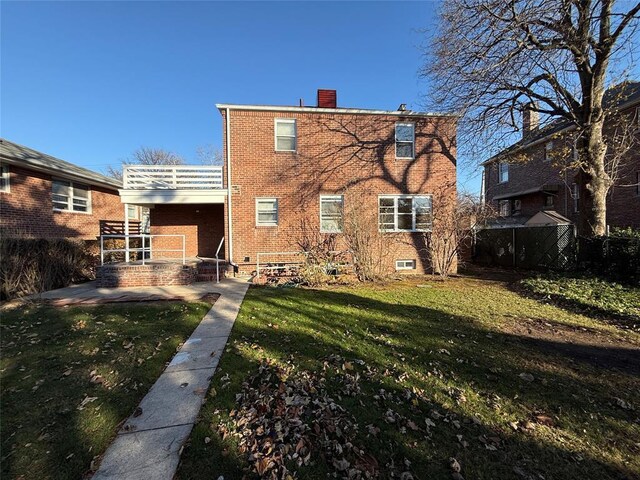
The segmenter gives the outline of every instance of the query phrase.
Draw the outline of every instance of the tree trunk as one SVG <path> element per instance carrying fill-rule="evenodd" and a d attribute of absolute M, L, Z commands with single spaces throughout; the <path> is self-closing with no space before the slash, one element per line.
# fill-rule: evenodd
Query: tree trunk
<path fill-rule="evenodd" d="M 601 236 L 606 235 L 606 204 L 608 192 L 612 184 L 611 178 L 606 170 L 605 163 L 606 146 L 603 140 L 603 119 L 601 118 L 591 124 L 583 133 L 581 153 L 583 155 L 582 168 L 580 175 L 581 195 L 582 203 L 580 210 L 579 233 L 586 237 Z"/>

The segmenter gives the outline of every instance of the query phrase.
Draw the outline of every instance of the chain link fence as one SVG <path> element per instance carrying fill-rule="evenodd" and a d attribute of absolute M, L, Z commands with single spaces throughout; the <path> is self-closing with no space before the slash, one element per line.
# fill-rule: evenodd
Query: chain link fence
<path fill-rule="evenodd" d="M 489 229 L 485 229 L 477 231 L 473 255 L 474 262 L 481 264 L 510 268 L 568 270 L 575 268 L 576 264 L 576 238 L 573 225 L 557 225 L 553 226 L 519 227 Z"/>

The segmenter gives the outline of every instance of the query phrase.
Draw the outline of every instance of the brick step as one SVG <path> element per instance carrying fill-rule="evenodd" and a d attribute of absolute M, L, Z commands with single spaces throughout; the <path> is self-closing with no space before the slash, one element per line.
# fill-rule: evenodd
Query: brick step
<path fill-rule="evenodd" d="M 215 273 L 216 271 L 216 267 L 198 267 L 197 269 L 198 273 Z M 221 266 L 219 270 L 221 272 L 227 269 Z"/>

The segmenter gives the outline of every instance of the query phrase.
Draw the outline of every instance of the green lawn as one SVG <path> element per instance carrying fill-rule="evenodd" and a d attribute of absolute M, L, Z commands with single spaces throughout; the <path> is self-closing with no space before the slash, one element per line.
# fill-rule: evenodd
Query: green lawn
<path fill-rule="evenodd" d="M 183 480 L 224 476 L 225 480 L 257 477 L 256 468 L 264 470 L 264 478 L 273 478 L 281 456 L 289 472 L 299 478 L 327 478 L 328 473 L 344 479 L 352 467 L 380 478 L 451 479 L 457 468 L 465 479 L 609 479 L 640 478 L 640 376 L 640 334 L 518 294 L 504 283 L 465 278 L 442 282 L 419 279 L 378 286 L 339 287 L 320 289 L 252 287 L 247 294 L 199 420 L 183 455 L 177 478 Z"/>
<path fill-rule="evenodd" d="M 129 416 L 172 357 L 178 345 L 188 337 L 211 306 L 203 303 L 188 304 L 171 302 L 147 304 L 134 303 L 88 307 L 66 307 L 26 306 L 2 312 L 0 325 L 2 356 L 0 363 L 2 393 L 0 422 L 1 428 L 1 477 L 25 479 L 78 479 L 90 471 L 93 458 L 102 454 L 116 433 L 119 423 Z"/>

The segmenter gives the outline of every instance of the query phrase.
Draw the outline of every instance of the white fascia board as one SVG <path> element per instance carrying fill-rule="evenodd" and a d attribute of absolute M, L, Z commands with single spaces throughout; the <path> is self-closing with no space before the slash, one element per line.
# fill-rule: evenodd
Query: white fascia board
<path fill-rule="evenodd" d="M 224 204 L 227 194 L 227 190 L 190 190 L 152 189 L 148 190 L 138 189 L 119 189 L 121 202 L 124 203 L 140 205 L 161 204 Z"/>
<path fill-rule="evenodd" d="M 424 112 L 402 111 L 373 110 L 363 109 L 341 108 L 296 107 L 292 106 L 245 105 L 237 104 L 216 104 L 216 108 L 222 112 L 227 109 L 232 110 L 259 111 L 287 112 L 296 113 L 314 113 L 337 114 L 366 115 L 389 115 L 401 117 L 448 117 L 457 118 L 461 116 L 457 114 Z"/>

